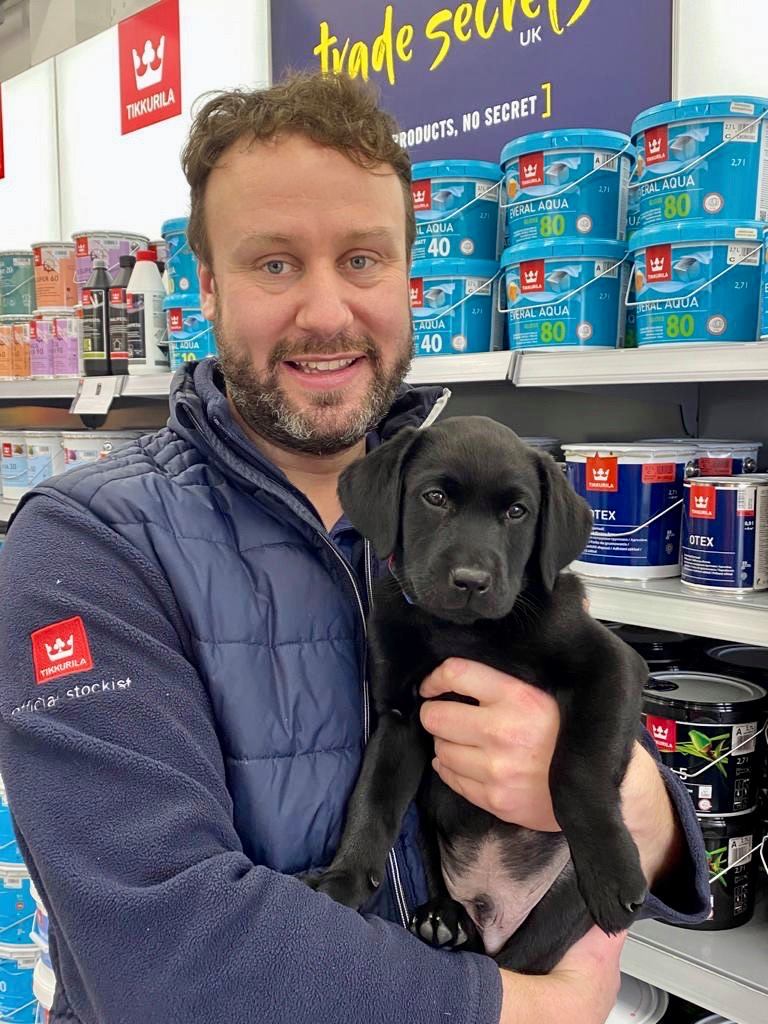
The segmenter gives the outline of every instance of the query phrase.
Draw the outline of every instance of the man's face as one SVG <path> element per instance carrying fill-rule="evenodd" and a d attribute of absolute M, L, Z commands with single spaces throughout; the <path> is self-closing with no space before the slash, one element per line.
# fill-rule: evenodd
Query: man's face
<path fill-rule="evenodd" d="M 404 197 L 400 179 L 387 164 L 372 171 L 361 168 L 341 154 L 296 135 L 279 140 L 248 145 L 237 143 L 224 153 L 209 177 L 205 198 L 205 215 L 213 266 L 199 268 L 203 313 L 214 322 L 221 362 L 229 395 L 244 420 L 262 437 L 285 448 L 328 455 L 353 446 L 386 411 L 407 370 L 412 352 Z"/>

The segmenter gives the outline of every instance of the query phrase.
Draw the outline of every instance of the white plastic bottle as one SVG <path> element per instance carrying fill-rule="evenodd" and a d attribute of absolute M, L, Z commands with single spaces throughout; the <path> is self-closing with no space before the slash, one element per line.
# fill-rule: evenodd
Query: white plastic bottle
<path fill-rule="evenodd" d="M 136 263 L 126 290 L 126 301 L 128 309 L 127 344 L 129 356 L 128 365 L 130 374 L 162 373 L 169 370 L 167 350 L 160 347 L 165 343 L 166 325 L 162 304 L 166 294 L 152 250 L 139 250 L 136 254 Z"/>

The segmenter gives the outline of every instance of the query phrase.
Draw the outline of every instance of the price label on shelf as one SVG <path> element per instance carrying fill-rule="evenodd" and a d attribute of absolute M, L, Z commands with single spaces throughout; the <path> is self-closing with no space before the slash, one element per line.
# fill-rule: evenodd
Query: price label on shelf
<path fill-rule="evenodd" d="M 125 377 L 121 375 L 116 376 L 90 377 L 83 377 L 79 379 L 77 392 L 70 408 L 70 413 L 78 415 L 105 415 L 109 410 L 114 399 L 120 394 Z"/>

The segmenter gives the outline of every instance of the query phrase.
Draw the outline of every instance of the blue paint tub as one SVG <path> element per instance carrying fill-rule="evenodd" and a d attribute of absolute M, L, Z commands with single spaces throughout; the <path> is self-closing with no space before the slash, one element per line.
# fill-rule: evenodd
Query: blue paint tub
<path fill-rule="evenodd" d="M 23 865 L 23 859 L 17 843 L 13 827 L 11 813 L 8 802 L 8 798 L 2 778 L 0 776 L 0 863 L 19 865 Z"/>
<path fill-rule="evenodd" d="M 626 246 L 622 242 L 592 239 L 562 239 L 527 243 L 505 250 L 501 261 L 505 282 L 507 325 L 510 349 L 552 350 L 566 348 L 605 347 L 615 348 L 623 345 L 625 326 L 624 296 L 627 280 Z"/>
<path fill-rule="evenodd" d="M 499 268 L 496 261 L 438 259 L 417 262 L 412 265 L 410 277 L 410 296 L 415 356 L 457 355 L 487 352 L 500 349 L 502 344 L 502 322 L 497 306 Z"/>
<path fill-rule="evenodd" d="M 36 909 L 35 901 L 30 889 L 31 882 L 24 863 L 0 863 L 0 943 L 14 945 L 28 944 L 33 926 Z"/>
<path fill-rule="evenodd" d="M 199 290 L 197 270 L 198 262 L 189 245 L 187 237 L 188 217 L 168 219 L 162 224 L 161 233 L 168 246 L 166 269 L 171 294 L 196 295 Z"/>
<path fill-rule="evenodd" d="M 665 344 L 746 342 L 756 341 L 758 329 L 758 310 L 761 288 L 762 224 L 754 221 L 710 221 L 698 220 L 650 227 L 635 233 L 630 247 L 634 265 L 635 305 L 639 346 Z"/>
<path fill-rule="evenodd" d="M 506 210 L 507 241 L 511 246 L 535 240 L 562 237 L 587 237 L 622 240 L 626 237 L 628 184 L 635 153 L 629 137 L 621 133 L 596 129 L 569 129 L 535 133 L 515 139 L 503 148 L 500 160 L 504 174 L 504 198 L 501 203 Z"/>
<path fill-rule="evenodd" d="M 694 446 L 635 444 L 563 444 L 568 477 L 575 491 L 585 499 L 592 509 L 594 527 L 588 545 L 571 568 L 589 576 L 635 579 L 652 579 L 678 576 L 680 571 L 680 541 L 685 477 L 693 470 L 696 451 Z"/>
<path fill-rule="evenodd" d="M 47 911 L 37 890 L 34 883 L 30 882 L 30 892 L 35 903 L 35 913 L 30 933 L 30 939 L 37 946 L 41 952 L 49 953 L 49 917 Z"/>
<path fill-rule="evenodd" d="M 682 582 L 688 586 L 737 593 L 744 593 L 768 589 L 768 481 L 765 477 L 743 475 L 739 476 L 704 477 L 687 481 L 682 549 Z"/>
<path fill-rule="evenodd" d="M 200 298 L 198 294 L 174 295 L 166 296 L 163 302 L 163 309 L 166 315 L 168 335 L 170 368 L 173 372 L 186 362 L 198 361 L 217 353 L 213 325 L 203 317 L 200 306 Z"/>
<path fill-rule="evenodd" d="M 5 1024 L 34 1024 L 37 1007 L 37 1002 L 33 989 L 34 966 L 39 952 L 35 945 L 16 945 L 0 943 L 0 1020 Z"/>
<path fill-rule="evenodd" d="M 760 307 L 760 327 L 759 334 L 760 340 L 768 340 L 768 231 L 763 235 L 762 272 L 762 281 Z"/>
<path fill-rule="evenodd" d="M 492 260 L 498 259 L 501 240 L 501 219 L 499 201 L 500 168 L 494 163 L 471 160 L 445 160 L 413 164 L 412 172 L 412 192 L 417 231 L 412 257 L 414 262 L 437 258 Z"/>
<path fill-rule="evenodd" d="M 633 123 L 631 131 L 637 151 L 635 178 L 630 187 L 640 193 L 640 228 L 656 224 L 704 217 L 737 220 L 768 220 L 768 127 L 763 119 L 768 111 L 768 99 L 748 96 L 711 96 L 661 104 L 641 113 Z"/>

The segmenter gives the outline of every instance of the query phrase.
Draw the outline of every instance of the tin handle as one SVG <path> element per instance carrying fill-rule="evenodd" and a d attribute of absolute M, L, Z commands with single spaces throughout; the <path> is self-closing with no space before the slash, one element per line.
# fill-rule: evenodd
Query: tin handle
<path fill-rule="evenodd" d="M 12 295 L 20 289 L 28 285 L 32 281 L 34 280 L 34 274 L 24 279 L 21 282 L 4 294 L 6 298 Z"/>
<path fill-rule="evenodd" d="M 619 160 L 631 147 L 631 141 L 624 146 L 624 147 L 608 160 L 589 171 L 580 178 L 568 183 L 558 191 L 544 196 L 538 196 L 508 203 L 506 203 L 502 200 L 500 203 L 501 208 L 506 210 L 538 200 L 558 198 L 570 190 L 575 188 L 587 180 L 597 172 L 604 169 L 612 163 Z M 506 174 L 505 177 L 502 181 L 506 181 Z"/>
<path fill-rule="evenodd" d="M 535 302 L 531 302 L 529 308 L 552 304 L 553 301 L 564 302 L 583 291 L 600 279 L 608 275 L 614 270 L 622 265 L 628 257 L 624 256 L 622 259 L 613 264 L 581 286 L 563 295 L 558 295 L 556 301 L 551 299 Z M 501 295 L 502 289 L 499 289 L 499 293 L 497 299 L 497 310 L 501 313 L 508 313 L 512 311 L 511 307 L 501 307 Z"/>
<path fill-rule="evenodd" d="M 447 315 L 455 310 L 488 285 L 492 285 L 499 277 L 501 270 L 499 270 L 493 277 L 483 282 L 457 302 L 451 306 L 446 308 L 438 307 L 435 308 L 435 314 L 441 316 Z"/>
<path fill-rule="evenodd" d="M 627 295 L 625 301 L 628 308 L 633 308 L 670 300 L 673 298 L 677 300 L 682 299 L 688 299 L 692 298 L 721 278 L 733 269 L 752 257 L 755 254 L 762 251 L 764 247 L 762 243 L 755 248 L 751 250 L 740 259 L 729 265 L 722 271 L 701 285 L 692 292 L 685 295 L 678 295 L 670 296 L 666 299 L 662 297 L 653 299 L 630 302 L 628 298 L 631 282 L 627 289 Z"/>

